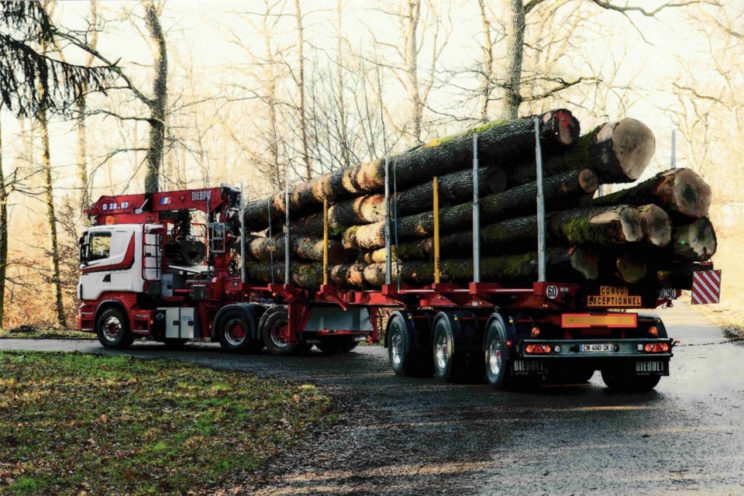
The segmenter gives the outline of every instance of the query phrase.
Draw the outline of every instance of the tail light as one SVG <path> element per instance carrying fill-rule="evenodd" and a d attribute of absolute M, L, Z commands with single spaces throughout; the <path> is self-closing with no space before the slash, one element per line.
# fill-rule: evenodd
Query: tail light
<path fill-rule="evenodd" d="M 526 354 L 547 354 L 551 353 L 552 349 L 551 344 L 527 344 L 524 350 Z"/>
<path fill-rule="evenodd" d="M 647 343 L 643 346 L 643 350 L 647 353 L 664 353 L 669 352 L 670 348 L 669 344 L 665 342 L 658 343 Z"/>
<path fill-rule="evenodd" d="M 655 326 L 651 326 L 648 330 L 648 334 L 652 337 L 658 337 L 659 333 L 658 328 Z"/>

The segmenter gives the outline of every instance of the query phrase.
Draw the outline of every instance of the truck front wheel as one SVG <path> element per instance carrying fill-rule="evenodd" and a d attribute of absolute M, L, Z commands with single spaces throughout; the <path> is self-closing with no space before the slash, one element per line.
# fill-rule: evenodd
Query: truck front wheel
<path fill-rule="evenodd" d="M 603 381 L 608 388 L 613 391 L 635 393 L 651 391 L 659 383 L 661 375 L 653 375 L 639 376 L 627 367 L 610 367 L 601 371 Z"/>
<path fill-rule="evenodd" d="M 297 345 L 288 342 L 282 335 L 288 324 L 288 312 L 287 307 L 276 305 L 268 308 L 264 313 L 259 322 L 259 330 L 263 338 L 264 343 L 267 349 L 271 354 L 278 355 L 289 355 L 297 352 Z"/>
<path fill-rule="evenodd" d="M 132 343 L 134 339 L 129 329 L 128 319 L 125 316 L 124 312 L 117 308 L 108 308 L 101 313 L 97 320 L 96 328 L 99 341 L 104 348 L 119 349 L 124 349 L 129 347 Z"/>

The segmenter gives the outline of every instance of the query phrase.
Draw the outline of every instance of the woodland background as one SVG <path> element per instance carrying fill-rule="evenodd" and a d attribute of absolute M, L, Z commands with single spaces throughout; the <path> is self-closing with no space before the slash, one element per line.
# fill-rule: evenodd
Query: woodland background
<path fill-rule="evenodd" d="M 302 181 L 334 169 L 399 151 L 484 121 L 521 117 L 560 107 L 571 109 L 585 131 L 602 122 L 629 116 L 643 120 L 657 135 L 657 152 L 647 175 L 670 167 L 674 131 L 676 164 L 697 171 L 714 188 L 712 215 L 720 242 L 715 264 L 724 270 L 723 315 L 739 305 L 744 289 L 744 269 L 736 251 L 744 240 L 741 159 L 744 154 L 744 93 L 744 2 L 619 0 L 266 0 L 195 2 L 171 0 L 164 2 L 41 2 L 53 22 L 54 39 L 33 48 L 49 58 L 92 67 L 108 67 L 114 74 L 106 92 L 89 91 L 67 108 L 19 115 L 18 109 L 2 107 L 0 128 L 0 326 L 74 327 L 78 268 L 77 239 L 86 222 L 81 209 L 102 195 L 244 183 L 248 199 L 262 197 L 285 184 Z M 5 26 L 0 34 L 15 34 Z"/>

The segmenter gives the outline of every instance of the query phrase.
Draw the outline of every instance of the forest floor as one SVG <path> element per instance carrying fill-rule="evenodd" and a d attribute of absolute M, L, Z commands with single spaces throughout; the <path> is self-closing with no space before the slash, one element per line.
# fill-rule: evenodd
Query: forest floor
<path fill-rule="evenodd" d="M 302 437 L 310 425 L 331 423 L 334 415 L 328 414 L 330 399 L 314 387 L 277 379 L 258 378 L 240 372 L 210 369 L 175 361 L 138 359 L 126 356 L 99 356 L 76 353 L 0 352 L 0 493 L 17 495 L 34 494 L 193 494 L 207 487 L 223 485 L 238 472 L 254 470 Z"/>
<path fill-rule="evenodd" d="M 92 333 L 73 330 L 45 329 L 41 329 L 31 326 L 24 325 L 15 328 L 7 329 L 0 329 L 0 339 L 96 339 L 96 335 Z"/>

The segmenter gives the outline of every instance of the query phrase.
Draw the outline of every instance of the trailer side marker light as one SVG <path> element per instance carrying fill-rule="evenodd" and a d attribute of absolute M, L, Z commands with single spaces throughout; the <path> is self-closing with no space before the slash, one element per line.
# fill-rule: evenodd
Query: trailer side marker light
<path fill-rule="evenodd" d="M 513 341 L 511 340 L 506 340 L 506 345 L 509 349 L 510 348 L 513 346 Z"/>
<path fill-rule="evenodd" d="M 647 343 L 644 347 L 644 351 L 650 353 L 665 353 L 669 351 L 669 343 Z"/>
<path fill-rule="evenodd" d="M 539 337 L 541 332 L 539 328 L 537 327 L 533 327 L 531 331 L 531 336 L 532 338 L 536 338 Z"/>
<path fill-rule="evenodd" d="M 653 337 L 658 337 L 659 334 L 658 329 L 656 326 L 651 326 L 648 331 L 649 335 Z"/>

